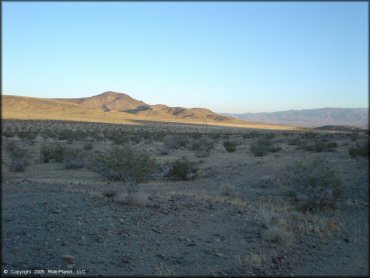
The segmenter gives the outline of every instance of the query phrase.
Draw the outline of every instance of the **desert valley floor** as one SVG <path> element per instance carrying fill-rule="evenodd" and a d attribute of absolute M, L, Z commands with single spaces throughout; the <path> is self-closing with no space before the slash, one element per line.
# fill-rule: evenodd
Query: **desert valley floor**
<path fill-rule="evenodd" d="M 2 132 L 2 270 L 74 270 L 86 270 L 87 275 L 120 276 L 131 275 L 172 276 L 205 275 L 210 276 L 321 275 L 368 275 L 368 228 L 368 157 L 361 152 L 361 147 L 368 142 L 368 134 L 301 131 L 254 130 L 241 128 L 183 124 L 147 123 L 140 125 L 124 125 L 54 121 L 37 121 L 3 120 Z M 125 172 L 116 177 L 114 169 L 120 162 L 117 156 L 122 149 L 131 149 L 126 154 L 142 181 L 128 179 Z M 101 164 L 104 157 L 108 159 L 109 165 Z"/>

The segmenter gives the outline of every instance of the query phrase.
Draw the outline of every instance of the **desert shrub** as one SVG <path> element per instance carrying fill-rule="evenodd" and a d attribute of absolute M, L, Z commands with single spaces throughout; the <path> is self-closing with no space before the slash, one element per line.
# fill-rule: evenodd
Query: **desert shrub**
<path fill-rule="evenodd" d="M 360 135 L 359 136 L 359 132 L 357 131 L 352 131 L 354 132 L 350 133 L 350 135 L 349 135 L 352 142 L 354 142 L 358 140 Z"/>
<path fill-rule="evenodd" d="M 68 149 L 65 153 L 63 157 L 63 161 L 66 168 L 69 169 L 76 169 L 83 168 L 86 164 L 86 154 L 83 150 L 77 149 Z"/>
<path fill-rule="evenodd" d="M 116 197 L 117 195 L 117 191 L 114 189 L 110 189 L 105 191 L 101 194 L 108 199 L 112 199 Z"/>
<path fill-rule="evenodd" d="M 270 140 L 274 138 L 275 138 L 276 135 L 273 133 L 268 133 L 264 134 L 262 138 L 267 139 L 265 140 Z"/>
<path fill-rule="evenodd" d="M 258 135 L 259 134 L 255 131 L 251 131 L 251 132 L 246 133 L 242 135 L 242 138 L 245 139 L 249 139 L 256 138 Z"/>
<path fill-rule="evenodd" d="M 132 142 L 136 144 L 140 143 L 142 139 L 141 135 L 137 134 L 133 134 L 129 137 L 130 141 L 131 142 Z"/>
<path fill-rule="evenodd" d="M 139 152 L 129 148 L 120 148 L 114 147 L 109 152 L 97 154 L 94 156 L 90 165 L 92 170 L 101 174 L 110 180 L 128 182 L 128 183 L 135 182 L 142 182 L 147 180 L 154 174 L 158 167 L 156 161 L 150 157 L 150 155 L 145 153 Z"/>
<path fill-rule="evenodd" d="M 270 152 L 276 152 L 282 149 L 280 148 L 282 147 L 273 144 L 271 141 L 265 138 L 258 138 L 256 141 L 251 144 L 250 149 L 250 150 L 254 156 L 263 156 Z"/>
<path fill-rule="evenodd" d="M 25 171 L 26 166 L 30 165 L 29 164 L 28 159 L 28 154 L 27 150 L 20 147 L 13 141 L 8 141 L 5 146 L 5 151 L 9 154 L 10 162 L 8 165 L 10 171 L 15 172 L 21 172 Z"/>
<path fill-rule="evenodd" d="M 217 133 L 212 133 L 211 135 L 210 133 L 210 138 L 216 140 L 220 138 L 221 136 L 221 134 Z"/>
<path fill-rule="evenodd" d="M 118 145 L 122 145 L 130 142 L 130 136 L 126 133 L 121 132 L 119 131 L 111 130 L 106 130 L 104 133 L 104 137 L 110 140 L 115 144 Z"/>
<path fill-rule="evenodd" d="M 234 152 L 236 149 L 236 143 L 234 142 L 228 141 L 224 141 L 223 144 L 224 147 L 227 152 Z"/>
<path fill-rule="evenodd" d="M 37 131 L 26 130 L 22 130 L 17 133 L 18 137 L 21 137 L 19 138 L 29 140 L 33 140 L 37 137 L 38 133 Z"/>
<path fill-rule="evenodd" d="M 338 147 L 338 143 L 336 142 L 330 142 L 326 143 L 326 150 L 329 152 L 331 152 L 336 151 L 334 150 Z"/>
<path fill-rule="evenodd" d="M 300 140 L 298 146 L 298 148 L 304 150 L 314 152 L 333 152 L 338 146 L 339 145 L 335 142 L 325 142 L 324 140 L 317 138 L 316 138 L 312 140 Z"/>
<path fill-rule="evenodd" d="M 298 146 L 302 143 L 300 142 L 303 140 L 298 137 L 292 137 L 294 138 L 290 138 L 288 141 L 289 146 L 290 145 L 294 145 Z"/>
<path fill-rule="evenodd" d="M 222 184 L 219 189 L 219 193 L 224 196 L 228 197 L 233 198 L 237 197 L 238 194 L 237 193 L 233 187 L 231 185 L 227 184 Z"/>
<path fill-rule="evenodd" d="M 163 142 L 165 138 L 165 133 L 161 132 L 154 132 L 152 135 L 152 139 L 155 141 L 159 142 Z"/>
<path fill-rule="evenodd" d="M 302 139 L 312 139 L 316 137 L 317 137 L 318 133 L 313 132 L 311 131 L 307 131 L 309 132 L 304 132 L 301 136 Z"/>
<path fill-rule="evenodd" d="M 84 150 L 88 151 L 93 149 L 93 146 L 91 142 L 84 144 L 83 149 L 84 147 Z"/>
<path fill-rule="evenodd" d="M 171 166 L 170 170 L 169 175 L 183 180 L 188 180 L 194 178 L 198 175 L 198 168 L 196 167 L 194 163 L 190 162 L 187 158 L 183 157 L 183 158 L 176 160 Z"/>
<path fill-rule="evenodd" d="M 189 144 L 189 139 L 187 136 L 183 135 L 169 135 L 171 136 L 167 136 L 164 141 L 164 145 L 170 149 L 175 149 L 181 147 L 185 147 L 186 149 L 188 142 Z"/>
<path fill-rule="evenodd" d="M 40 133 L 40 134 L 44 139 L 49 138 L 51 138 L 56 139 L 58 135 L 57 133 L 50 129 L 48 128 L 43 129 Z"/>
<path fill-rule="evenodd" d="M 193 140 L 197 140 L 201 139 L 202 135 L 199 133 L 193 133 L 192 132 L 191 137 Z"/>
<path fill-rule="evenodd" d="M 205 139 L 207 138 L 203 138 L 197 141 L 193 141 L 191 145 L 191 150 L 196 151 L 196 153 L 197 157 L 201 158 L 208 157 L 210 153 L 210 152 L 214 147 L 214 145 L 212 141 Z"/>
<path fill-rule="evenodd" d="M 288 246 L 293 244 L 294 238 L 294 237 L 293 233 L 285 230 L 278 227 L 272 227 L 265 231 L 262 235 L 263 240 L 270 243 L 278 245 L 284 245 Z"/>
<path fill-rule="evenodd" d="M 41 146 L 40 153 L 40 160 L 45 163 L 49 163 L 48 162 L 53 159 L 56 162 L 61 162 L 63 161 L 66 150 L 67 149 L 63 146 L 58 144 L 58 145 L 53 146 L 44 144 L 44 145 Z"/>
<path fill-rule="evenodd" d="M 12 129 L 8 128 L 4 130 L 2 130 L 2 136 L 10 138 L 15 136 L 15 133 Z"/>
<path fill-rule="evenodd" d="M 170 153 L 169 149 L 168 149 L 164 147 L 160 147 L 158 150 L 158 153 L 161 155 L 168 155 Z"/>
<path fill-rule="evenodd" d="M 368 140 L 363 140 L 365 141 L 357 142 L 351 146 L 348 150 L 349 153 L 351 157 L 361 156 L 365 157 L 368 156 L 369 150 L 369 144 Z"/>
<path fill-rule="evenodd" d="M 304 211 L 313 211 L 330 208 L 334 208 L 337 200 L 341 193 L 342 183 L 336 176 L 333 170 L 329 167 L 328 162 L 322 159 L 310 160 L 296 161 L 287 167 L 285 181 L 290 191 L 290 195 L 293 201 L 297 206 L 300 209 Z"/>
<path fill-rule="evenodd" d="M 57 138 L 60 140 L 71 140 L 69 141 L 76 139 L 77 136 L 75 136 L 75 132 L 73 130 L 69 129 L 63 129 L 59 130 L 59 131 L 57 135 Z"/>
<path fill-rule="evenodd" d="M 130 192 L 130 191 L 127 193 L 122 192 L 117 194 L 113 197 L 113 199 L 114 201 L 129 205 L 143 207 L 147 206 L 149 201 L 149 194 L 145 192 Z"/>
<path fill-rule="evenodd" d="M 228 140 L 230 136 L 230 134 L 223 134 L 221 137 L 226 140 Z"/>

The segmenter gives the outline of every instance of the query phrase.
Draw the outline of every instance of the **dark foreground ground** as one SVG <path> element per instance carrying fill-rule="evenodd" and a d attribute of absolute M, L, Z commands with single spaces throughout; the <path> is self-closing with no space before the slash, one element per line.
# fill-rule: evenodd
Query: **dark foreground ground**
<path fill-rule="evenodd" d="M 227 152 L 223 146 L 224 137 L 214 138 L 214 146 L 209 155 L 200 158 L 185 146 L 171 149 L 167 153 L 162 150 L 167 146 L 161 141 L 130 143 L 131 147 L 150 152 L 165 169 L 166 163 L 184 156 L 197 163 L 201 172 L 195 180 L 176 180 L 160 172 L 148 182 L 135 185 L 135 199 L 132 203 L 123 200 L 129 186 L 121 182 L 112 182 L 87 168 L 67 170 L 63 163 L 54 162 L 42 163 L 39 159 L 41 145 L 59 143 L 71 148 L 82 148 L 87 138 L 70 142 L 56 138 L 43 138 L 40 134 L 31 141 L 18 136 L 2 138 L 15 141 L 30 152 L 30 164 L 24 172 L 10 172 L 7 166 L 9 158 L 3 149 L 2 216 L 2 270 L 74 270 L 85 270 L 88 275 L 118 276 L 133 275 L 180 276 L 189 275 L 242 276 L 261 275 L 321 275 L 368 276 L 368 159 L 363 157 L 351 157 L 347 151 L 353 142 L 347 134 L 330 134 L 329 139 L 338 143 L 338 147 L 332 152 L 309 152 L 288 143 L 291 138 L 302 135 L 276 133 L 272 141 L 281 146 L 282 150 L 259 157 L 254 156 L 249 149 L 254 138 L 243 138 L 239 133 L 205 126 L 204 130 L 227 135 L 228 140 L 238 141 L 236 152 Z M 281 182 L 288 165 L 295 159 L 312 159 L 316 157 L 325 158 L 343 184 L 342 193 L 337 202 L 336 209 L 305 213 L 295 208 L 288 197 Z M 101 150 L 115 143 L 108 140 L 91 140 L 92 150 Z M 181 131 L 181 125 L 163 127 L 164 132 Z M 106 196 L 108 191 L 116 191 L 119 197 L 113 199 Z M 7 127 L 12 127 L 19 123 L 9 122 Z M 78 124 L 70 124 L 73 128 L 78 129 Z M 56 123 L 48 127 L 60 128 Z M 193 127 L 186 127 L 190 135 Z"/>

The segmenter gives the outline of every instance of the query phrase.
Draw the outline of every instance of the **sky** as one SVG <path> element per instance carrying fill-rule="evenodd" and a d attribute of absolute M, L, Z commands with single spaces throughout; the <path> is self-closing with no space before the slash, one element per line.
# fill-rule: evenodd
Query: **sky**
<path fill-rule="evenodd" d="M 214 2 L 48 2 L 2 2 L 2 94 L 52 98 L 86 97 L 109 91 L 121 92 L 150 104 L 165 104 L 170 106 L 195 107 L 205 107 L 217 112 L 233 113 L 264 112 L 329 107 L 368 107 L 368 2 Z"/>

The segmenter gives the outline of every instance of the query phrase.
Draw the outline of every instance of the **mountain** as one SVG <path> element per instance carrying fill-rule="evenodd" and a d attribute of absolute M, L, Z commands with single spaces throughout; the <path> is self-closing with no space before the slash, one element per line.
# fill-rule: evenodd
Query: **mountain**
<path fill-rule="evenodd" d="M 110 111 L 123 112 L 142 117 L 152 118 L 156 119 L 161 118 L 165 119 L 168 118 L 174 118 L 198 120 L 206 120 L 235 123 L 244 123 L 240 120 L 235 118 L 217 114 L 208 109 L 202 108 L 169 107 L 163 104 L 157 105 L 150 105 L 135 99 L 126 94 L 108 91 L 98 95 L 90 97 L 69 99 L 57 98 L 56 101 L 77 104 L 90 109 L 95 109 L 106 112 Z"/>
<path fill-rule="evenodd" d="M 98 95 L 84 98 L 56 98 L 52 99 L 18 96 L 2 95 L 2 119 L 62 120 L 116 123 L 128 123 L 137 124 L 141 121 L 153 121 L 172 122 L 215 125 L 236 126 L 253 128 L 272 129 L 292 129 L 292 127 L 281 126 L 261 123 L 257 123 L 246 121 L 233 117 L 218 114 L 206 108 L 194 108 L 172 107 L 163 104 L 151 105 L 133 98 L 126 94 L 108 91 Z"/>
<path fill-rule="evenodd" d="M 318 127 L 327 125 L 346 126 L 350 126 L 362 128 L 368 128 L 368 108 L 321 108 L 319 109 L 315 109 L 293 110 L 276 112 L 266 113 L 255 113 L 233 114 L 222 113 L 223 115 L 236 117 L 243 120 L 261 122 L 284 125 L 307 127 Z"/>
<path fill-rule="evenodd" d="M 82 98 L 70 98 L 72 99 L 64 98 L 59 98 L 53 99 L 58 101 L 72 103 L 77 104 L 93 109 L 99 109 L 105 111 L 120 111 L 122 112 L 126 110 L 135 109 L 141 106 L 148 105 L 143 102 L 135 99 L 126 94 L 108 91 L 101 94 L 95 96 Z"/>

